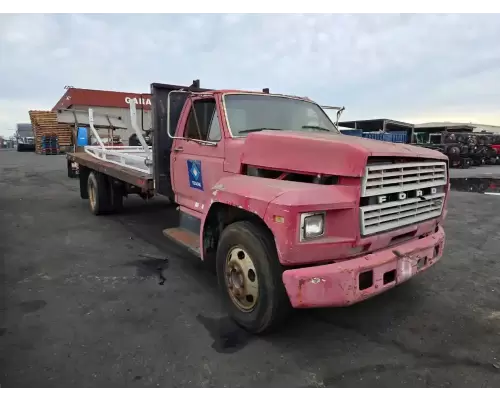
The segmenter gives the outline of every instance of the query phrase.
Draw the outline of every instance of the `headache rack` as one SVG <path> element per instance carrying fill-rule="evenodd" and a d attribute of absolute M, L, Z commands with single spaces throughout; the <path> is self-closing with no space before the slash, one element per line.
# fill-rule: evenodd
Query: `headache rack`
<path fill-rule="evenodd" d="M 136 106 L 134 102 L 130 102 L 130 106 L 131 124 L 141 144 L 140 146 L 106 146 L 102 140 L 94 125 L 94 120 L 93 109 L 88 109 L 89 117 L 89 124 L 91 132 L 97 141 L 99 145 L 90 145 L 84 146 L 84 151 L 88 154 L 100 160 L 117 165 L 121 167 L 152 175 L 153 171 L 152 146 L 148 146 L 144 138 L 141 129 L 137 126 Z"/>

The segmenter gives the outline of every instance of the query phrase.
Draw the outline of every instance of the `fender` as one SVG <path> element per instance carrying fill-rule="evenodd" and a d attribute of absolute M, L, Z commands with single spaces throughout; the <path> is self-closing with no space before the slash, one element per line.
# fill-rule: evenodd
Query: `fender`
<path fill-rule="evenodd" d="M 279 258 L 283 264 L 294 264 L 300 262 L 305 256 L 304 248 L 314 247 L 313 251 L 320 250 L 316 256 L 321 257 L 325 251 L 331 253 L 333 244 L 345 243 L 346 246 L 356 240 L 356 226 L 346 223 L 357 218 L 355 210 L 359 197 L 359 187 L 342 185 L 336 186 L 318 185 L 306 183 L 271 179 L 242 175 L 233 175 L 221 178 L 212 188 L 210 205 L 203 216 L 201 221 L 200 246 L 202 258 L 205 250 L 203 240 L 206 227 L 206 219 L 215 205 L 224 204 L 244 210 L 257 216 L 270 230 L 276 239 L 276 245 Z M 297 215 L 301 212 L 317 211 L 329 211 L 336 222 L 331 230 L 333 237 L 297 247 L 294 235 L 297 231 Z M 280 221 L 274 220 L 275 215 L 280 217 Z"/>
<path fill-rule="evenodd" d="M 265 217 L 268 206 L 275 199 L 292 188 L 297 186 L 297 183 L 285 181 L 280 181 L 258 177 L 235 174 L 235 175 L 223 177 L 211 188 L 211 196 L 210 205 L 202 217 L 201 223 L 200 242 L 201 255 L 203 259 L 204 251 L 204 245 L 203 241 L 206 225 L 206 220 L 211 211 L 216 204 L 224 204 L 242 209 L 256 215 L 273 231 L 272 227 L 265 221 Z"/>

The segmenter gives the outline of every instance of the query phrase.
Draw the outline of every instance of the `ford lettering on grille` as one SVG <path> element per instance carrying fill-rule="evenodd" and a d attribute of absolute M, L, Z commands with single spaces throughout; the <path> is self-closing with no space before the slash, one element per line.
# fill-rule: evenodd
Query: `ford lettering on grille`
<path fill-rule="evenodd" d="M 365 236 L 414 224 L 438 217 L 442 214 L 447 180 L 447 167 L 445 162 L 437 161 L 422 161 L 424 162 L 388 163 L 367 166 L 362 182 L 360 215 L 361 223 L 361 234 Z"/>

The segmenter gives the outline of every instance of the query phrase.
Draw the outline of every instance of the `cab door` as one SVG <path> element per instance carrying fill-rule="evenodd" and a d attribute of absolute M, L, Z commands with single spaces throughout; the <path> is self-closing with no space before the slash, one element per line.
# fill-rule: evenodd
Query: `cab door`
<path fill-rule="evenodd" d="M 176 201 L 180 205 L 201 214 L 209 207 L 211 198 L 212 188 L 223 175 L 224 149 L 223 138 L 221 127 L 221 118 L 217 100 L 212 96 L 204 96 L 187 100 L 186 111 L 181 119 L 181 124 L 184 128 L 182 138 L 174 139 L 171 156 L 173 171 L 173 185 Z"/>

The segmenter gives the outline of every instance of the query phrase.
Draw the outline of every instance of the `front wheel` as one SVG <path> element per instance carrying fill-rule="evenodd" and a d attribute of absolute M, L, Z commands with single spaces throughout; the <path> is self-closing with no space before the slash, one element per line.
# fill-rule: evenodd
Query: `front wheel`
<path fill-rule="evenodd" d="M 176 206 L 178 205 L 175 200 L 175 196 L 173 195 L 167 197 L 172 206 Z"/>
<path fill-rule="evenodd" d="M 282 281 L 282 267 L 278 259 L 275 244 L 272 236 L 267 229 L 249 221 L 240 221 L 227 226 L 222 233 L 217 249 L 216 262 L 218 281 L 225 302 L 233 320 L 249 332 L 256 333 L 263 333 L 276 328 L 287 318 L 291 310 L 291 306 Z"/>

